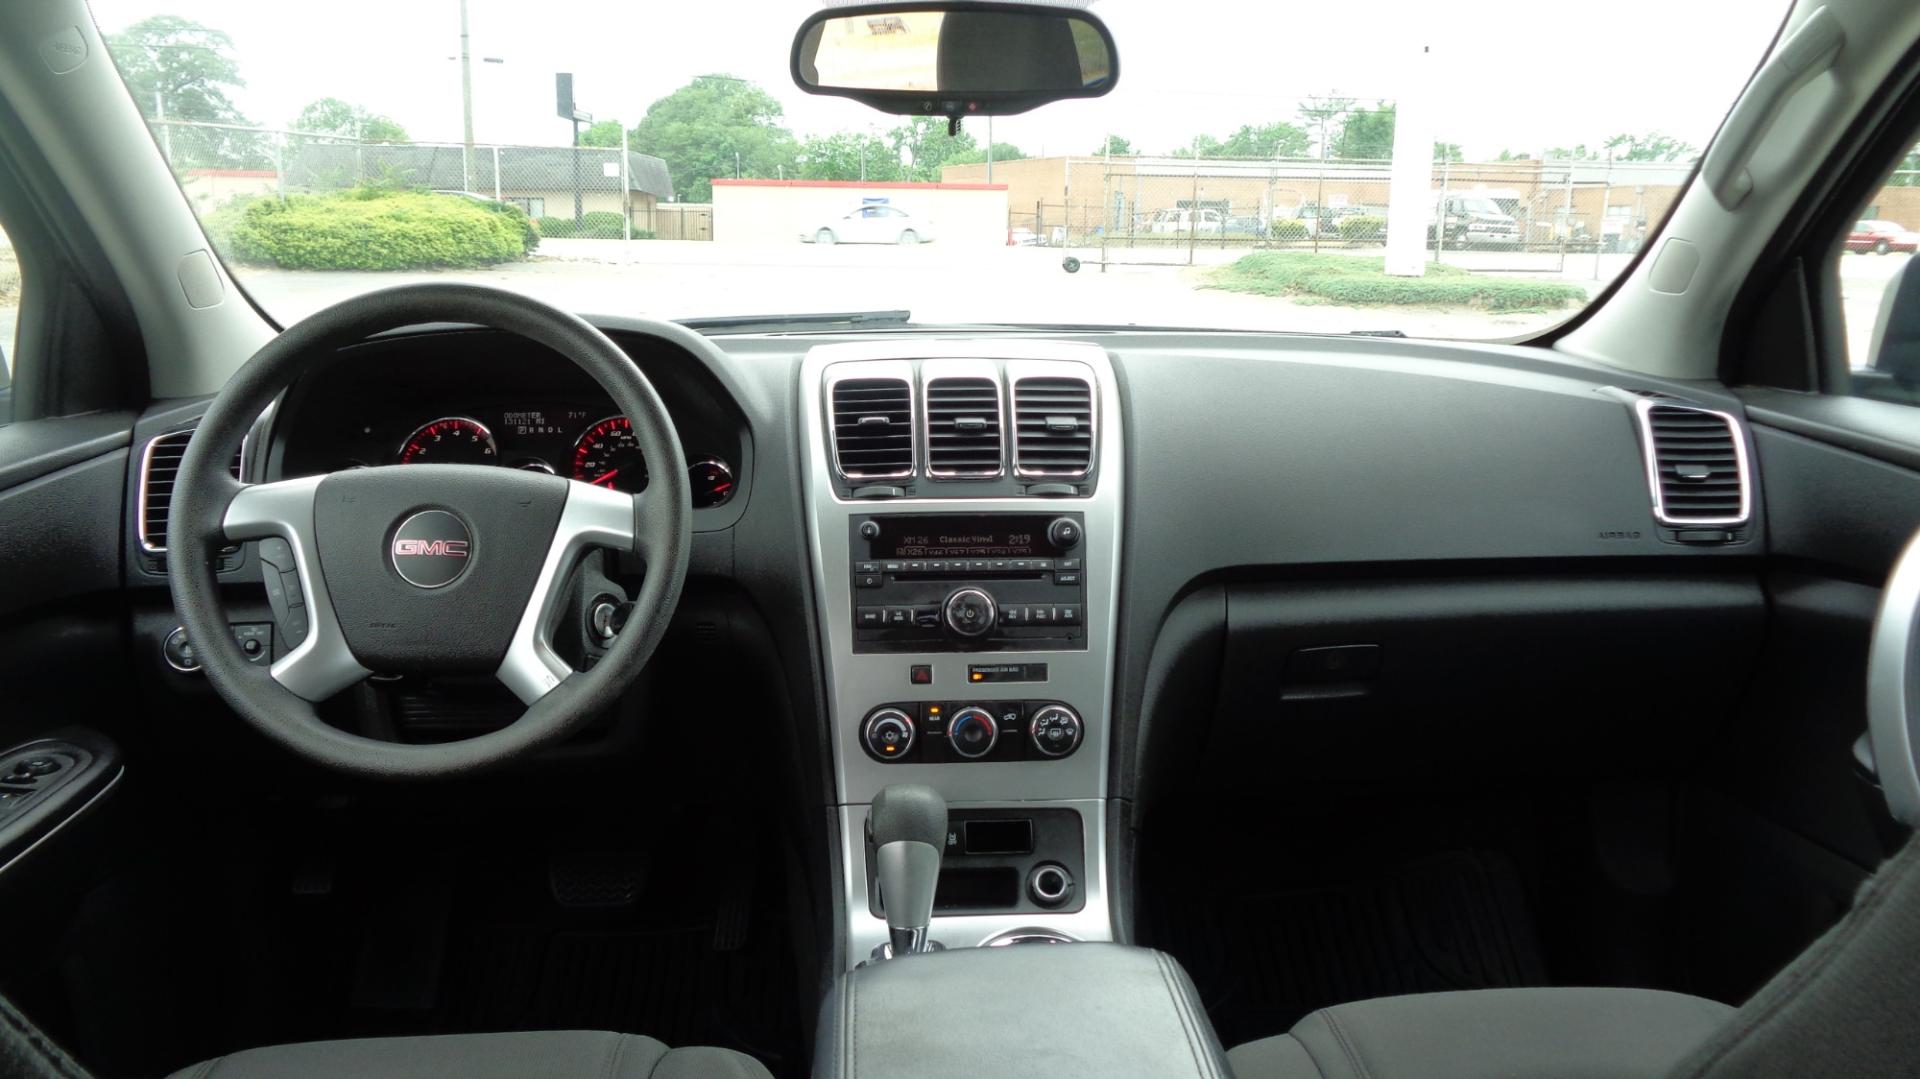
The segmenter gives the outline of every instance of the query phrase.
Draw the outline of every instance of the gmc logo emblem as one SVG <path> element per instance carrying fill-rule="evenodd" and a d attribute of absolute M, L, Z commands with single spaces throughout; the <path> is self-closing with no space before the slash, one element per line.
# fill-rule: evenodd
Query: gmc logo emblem
<path fill-rule="evenodd" d="M 395 539 L 392 552 L 396 556 L 440 556 L 462 558 L 468 557 L 468 541 L 456 540 L 439 540 Z"/>

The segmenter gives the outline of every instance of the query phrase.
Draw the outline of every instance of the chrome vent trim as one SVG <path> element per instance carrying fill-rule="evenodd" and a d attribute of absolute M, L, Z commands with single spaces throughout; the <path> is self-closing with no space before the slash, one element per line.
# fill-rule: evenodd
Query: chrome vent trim
<path fill-rule="evenodd" d="M 914 418 L 914 385 L 910 367 L 901 364 L 904 373 L 898 376 L 871 370 L 851 370 L 837 374 L 830 371 L 826 386 L 829 439 L 835 469 L 843 479 L 856 482 L 906 479 L 915 475 L 918 465 Z"/>
<path fill-rule="evenodd" d="M 1751 468 L 1743 429 L 1735 416 L 1726 412 L 1672 403 L 1670 399 L 1642 398 L 1634 402 L 1654 515 L 1661 524 L 1678 527 L 1743 525 L 1750 520 L 1752 508 Z"/>
<path fill-rule="evenodd" d="M 1009 365 L 1013 405 L 1013 464 L 1018 478 L 1058 480 L 1086 478 L 1093 470 L 1097 431 L 1096 387 L 1092 375 L 1082 364 L 1017 363 Z"/>
<path fill-rule="evenodd" d="M 143 448 L 137 496 L 137 515 L 141 550 L 153 554 L 165 554 L 167 549 L 165 541 L 172 494 L 178 471 L 194 429 L 187 428 L 163 433 L 150 439 Z M 244 464 L 247 446 L 245 439 L 228 470 L 235 479 L 244 481 Z"/>
<path fill-rule="evenodd" d="M 928 361 L 922 366 L 924 427 L 928 476 L 935 479 L 990 480 L 1005 476 L 1006 414 L 998 368 L 986 363 Z M 971 423 L 969 431 L 959 428 Z"/>

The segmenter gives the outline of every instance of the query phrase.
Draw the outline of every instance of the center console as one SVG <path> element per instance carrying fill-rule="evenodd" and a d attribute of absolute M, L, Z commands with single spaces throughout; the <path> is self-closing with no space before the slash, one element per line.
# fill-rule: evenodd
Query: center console
<path fill-rule="evenodd" d="M 1105 834 L 1123 458 L 1116 383 L 1104 350 L 1092 345 L 1012 339 L 840 343 L 814 348 L 801 370 L 808 529 L 825 660 L 844 873 L 848 966 L 866 959 L 888 936 L 867 828 L 868 808 L 878 790 L 895 783 L 928 784 L 952 806 L 930 936 L 949 949 L 1009 939 L 1110 940 Z"/>

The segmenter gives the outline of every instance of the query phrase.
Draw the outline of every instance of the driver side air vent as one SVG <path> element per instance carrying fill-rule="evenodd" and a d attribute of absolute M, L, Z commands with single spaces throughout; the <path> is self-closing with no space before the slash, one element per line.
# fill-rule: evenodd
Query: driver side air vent
<path fill-rule="evenodd" d="M 1680 526 L 1745 524 L 1750 515 L 1750 480 L 1744 443 L 1736 420 L 1727 413 L 1643 399 L 1635 403 L 1647 452 L 1647 466 L 1655 516 L 1663 524 Z"/>
<path fill-rule="evenodd" d="M 1077 479 L 1086 477 L 1092 469 L 1094 410 L 1091 382 L 1075 377 L 1031 376 L 1018 379 L 1013 388 L 1015 421 L 1014 462 L 1016 474 L 1023 478 Z"/>
<path fill-rule="evenodd" d="M 901 479 L 913 476 L 916 463 L 914 447 L 911 386 L 906 380 L 895 378 L 849 378 L 834 383 L 831 390 L 831 418 L 835 464 L 843 478 L 855 481 Z"/>
<path fill-rule="evenodd" d="M 1002 428 L 998 382 L 990 378 L 948 377 L 929 380 L 926 385 L 926 412 L 928 475 L 941 479 L 990 479 L 1002 476 Z"/>
<path fill-rule="evenodd" d="M 166 552 L 166 532 L 172 495 L 180 465 L 193 432 L 187 429 L 162 434 L 149 441 L 144 452 L 141 469 L 138 508 L 141 548 L 150 553 L 158 554 Z M 240 480 L 244 447 L 236 454 L 229 467 L 230 475 Z"/>

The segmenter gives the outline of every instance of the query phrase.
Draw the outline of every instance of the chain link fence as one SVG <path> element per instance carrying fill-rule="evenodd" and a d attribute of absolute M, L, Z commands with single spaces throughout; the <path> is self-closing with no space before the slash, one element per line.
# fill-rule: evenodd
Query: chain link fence
<path fill-rule="evenodd" d="M 1256 249 L 1379 255 L 1391 226 L 1417 229 L 1433 259 L 1476 271 L 1566 273 L 1599 256 L 1636 251 L 1675 197 L 1691 166 L 1597 161 L 1442 162 L 1432 165 L 1427 197 L 1395 220 L 1388 195 L 1392 165 L 1386 161 L 1117 157 L 1070 160 L 1067 200 L 1013 207 L 1010 224 L 1017 235 L 1029 229 L 1041 243 L 1098 250 L 1100 261 L 1120 265 L 1187 265 L 1216 263 Z"/>
<path fill-rule="evenodd" d="M 673 191 L 664 161 L 617 148 L 373 141 L 322 133 L 181 121 L 153 121 L 157 143 L 203 220 L 213 222 L 257 199 L 336 193 L 358 189 L 420 190 L 509 204 L 519 208 L 537 224 L 543 239 L 592 239 L 711 238 L 711 221 L 670 202 Z"/>

